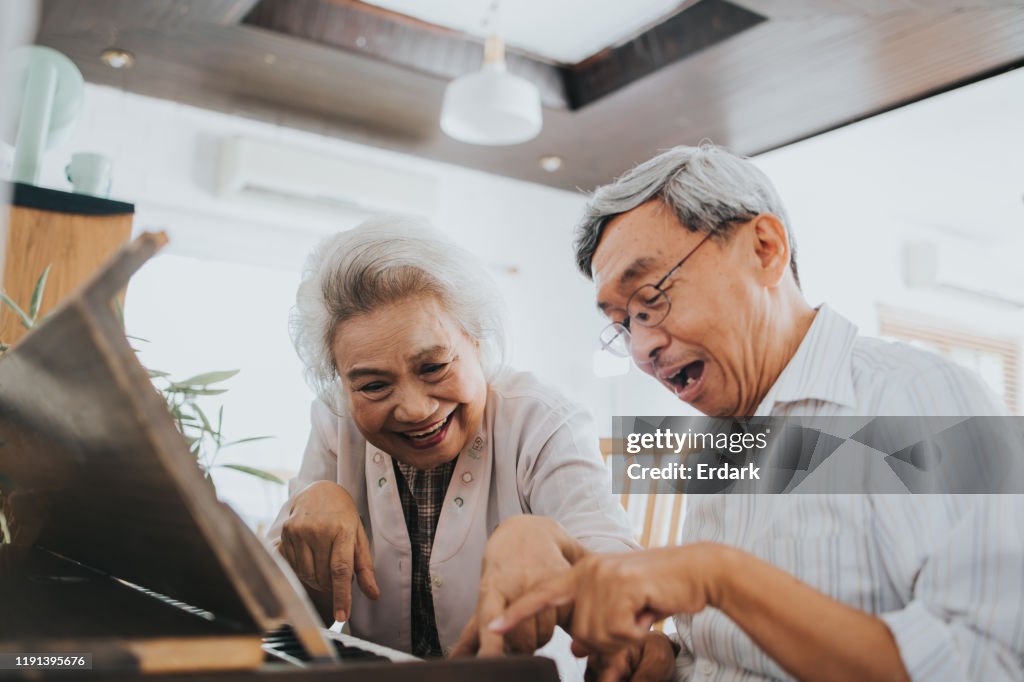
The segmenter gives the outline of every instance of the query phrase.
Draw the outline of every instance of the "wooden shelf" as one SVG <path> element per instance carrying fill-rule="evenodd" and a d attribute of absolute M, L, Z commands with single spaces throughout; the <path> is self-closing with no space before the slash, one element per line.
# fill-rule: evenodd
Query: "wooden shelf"
<path fill-rule="evenodd" d="M 134 215 L 134 204 L 83 194 L 79 194 L 15 182 L 12 186 L 12 205 L 20 207 L 73 215 L 93 216 Z"/>
<path fill-rule="evenodd" d="M 45 315 L 96 271 L 131 235 L 134 206 L 128 203 L 17 183 L 13 187 L 4 266 L 3 289 L 23 310 L 28 308 L 36 282 L 47 266 L 51 268 L 44 297 L 40 309 L 40 316 Z M 10 345 L 18 341 L 26 331 L 15 314 L 4 306 L 0 308 L 0 342 Z"/>

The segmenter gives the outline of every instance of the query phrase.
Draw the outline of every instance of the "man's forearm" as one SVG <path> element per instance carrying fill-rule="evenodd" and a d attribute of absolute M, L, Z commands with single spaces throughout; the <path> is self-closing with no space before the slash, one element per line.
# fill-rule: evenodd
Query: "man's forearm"
<path fill-rule="evenodd" d="M 843 604 L 801 582 L 791 575 L 749 554 L 724 546 L 715 546 L 716 557 L 711 602 L 741 628 L 752 640 L 789 673 L 802 680 L 909 680 L 897 645 L 888 627 L 881 619 Z"/>

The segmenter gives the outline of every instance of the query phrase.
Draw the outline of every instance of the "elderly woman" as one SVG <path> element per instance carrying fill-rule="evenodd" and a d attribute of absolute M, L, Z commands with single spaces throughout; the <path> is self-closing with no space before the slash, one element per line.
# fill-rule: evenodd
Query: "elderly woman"
<path fill-rule="evenodd" d="M 312 429 L 302 465 L 271 536 L 324 615 L 348 622 L 354 635 L 424 657 L 442 656 L 458 641 L 463 628 L 473 629 L 483 562 L 489 586 L 511 601 L 527 586 L 573 562 L 572 552 L 619 551 L 635 548 L 626 516 L 613 497 L 588 414 L 529 374 L 502 367 L 503 340 L 499 297 L 475 258 L 424 225 L 405 219 L 372 219 L 321 244 L 312 255 L 299 290 L 292 322 L 293 342 L 320 397 L 312 405 Z M 520 538 L 548 532 L 578 540 L 578 547 L 558 555 L 536 552 Z M 535 620 L 522 635 L 523 647 L 547 640 L 557 617 L 553 611 Z M 501 522 L 523 514 L 543 516 L 517 528 L 513 518 L 502 527 L 508 542 L 491 544 L 487 550 L 502 553 L 489 561 L 484 547 Z"/>

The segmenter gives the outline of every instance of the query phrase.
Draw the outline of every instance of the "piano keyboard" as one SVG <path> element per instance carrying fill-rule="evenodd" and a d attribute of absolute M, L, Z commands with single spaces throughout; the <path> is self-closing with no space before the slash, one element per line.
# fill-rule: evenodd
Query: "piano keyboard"
<path fill-rule="evenodd" d="M 324 633 L 334 643 L 335 647 L 344 646 L 354 649 L 360 649 L 393 662 L 417 661 L 422 660 L 410 654 L 393 649 L 343 633 L 329 630 Z"/>
<path fill-rule="evenodd" d="M 351 662 L 396 662 L 421 660 L 414 656 L 348 635 L 326 629 L 323 634 L 332 642 L 341 660 Z M 305 665 L 310 659 L 289 626 L 285 626 L 263 638 L 263 648 L 268 657 L 282 660 L 298 665 Z"/>

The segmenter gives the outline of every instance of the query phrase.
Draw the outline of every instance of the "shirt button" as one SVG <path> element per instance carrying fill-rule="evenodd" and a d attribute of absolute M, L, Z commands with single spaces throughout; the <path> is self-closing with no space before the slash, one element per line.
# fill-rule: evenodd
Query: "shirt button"
<path fill-rule="evenodd" d="M 381 453 L 377 452 L 373 457 L 373 462 L 380 464 L 383 458 Z"/>
<path fill-rule="evenodd" d="M 432 584 L 436 587 L 441 587 L 443 583 L 443 578 L 439 575 L 434 575 L 432 579 Z"/>
<path fill-rule="evenodd" d="M 378 488 L 382 488 L 386 485 L 387 481 L 385 477 L 381 477 L 378 481 Z"/>
<path fill-rule="evenodd" d="M 462 477 L 463 482 L 469 484 L 473 479 L 472 473 L 467 471 L 463 473 L 461 479 Z"/>
<path fill-rule="evenodd" d="M 714 671 L 714 664 L 709 661 L 704 661 L 701 665 L 701 672 L 706 676 L 711 676 Z"/>
<path fill-rule="evenodd" d="M 453 501 L 454 505 L 461 508 L 463 506 L 464 502 L 463 498 L 459 497 L 456 497 Z"/>

